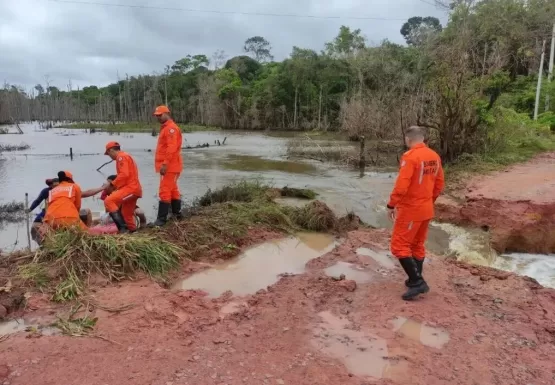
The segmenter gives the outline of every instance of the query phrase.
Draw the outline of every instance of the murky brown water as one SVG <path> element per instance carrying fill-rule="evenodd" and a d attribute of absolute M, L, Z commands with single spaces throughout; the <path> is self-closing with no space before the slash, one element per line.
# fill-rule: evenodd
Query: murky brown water
<path fill-rule="evenodd" d="M 300 233 L 296 236 L 264 243 L 246 250 L 238 257 L 225 263 L 217 265 L 209 269 L 193 275 L 177 283 L 173 288 L 186 290 L 191 289 L 200 289 L 206 291 L 211 297 L 217 297 L 229 290 L 235 295 L 244 295 L 253 293 L 277 282 L 282 274 L 286 273 L 297 274 L 304 272 L 306 263 L 310 260 L 325 254 L 333 249 L 337 243 L 331 235 L 317 233 Z"/>
<path fill-rule="evenodd" d="M 214 143 L 227 137 L 226 145 L 183 151 L 185 168 L 179 181 L 184 201 L 190 202 L 209 188 L 215 189 L 231 182 L 246 178 L 254 178 L 276 186 L 287 186 L 313 189 L 339 216 L 352 210 L 371 226 L 392 228 L 386 214 L 385 205 L 394 182 L 395 173 L 366 172 L 361 179 L 357 171 L 319 162 L 286 159 L 287 144 L 291 135 L 268 134 L 257 132 L 201 132 L 185 134 L 186 144 Z M 31 202 L 44 186 L 44 179 L 55 176 L 59 170 L 70 170 L 83 189 L 101 186 L 107 176 L 116 172 L 113 163 L 96 172 L 96 168 L 109 160 L 103 153 L 105 143 L 111 140 L 118 140 L 124 149 L 133 155 L 138 163 L 144 195 L 139 204 L 145 211 L 149 219 L 153 219 L 156 213 L 159 177 L 154 172 L 153 158 L 156 139 L 147 133 L 123 133 L 117 136 L 106 133 L 88 134 L 80 130 L 57 129 L 39 132 L 36 125 L 27 124 L 22 125 L 25 135 L 0 135 L 0 142 L 12 144 L 26 143 L 31 145 L 31 149 L 19 152 L 5 153 L 0 157 L 0 203 L 23 200 L 27 191 Z M 427 246 L 431 252 L 438 254 L 456 253 L 460 258 L 474 263 L 491 264 L 496 256 L 489 253 L 487 237 L 479 231 L 470 231 L 447 225 L 431 225 Z M 27 232 L 25 221 L 15 224 L 0 223 L 0 249 L 7 251 L 27 247 Z M 94 197 L 83 200 L 83 205 L 97 213 L 103 212 L 103 202 Z M 307 202 L 286 198 L 281 203 L 301 206 Z M 75 155 L 72 162 L 66 155 L 71 147 Z M 93 153 L 98 155 L 81 156 Z"/>
<path fill-rule="evenodd" d="M 324 270 L 327 276 L 338 278 L 337 277 L 345 276 L 345 279 L 349 280 L 353 280 L 360 284 L 368 283 L 372 281 L 372 273 L 364 268 L 365 267 L 358 266 L 354 264 L 341 261 L 338 261 L 337 263 L 329 267 Z"/>
<path fill-rule="evenodd" d="M 338 317 L 326 310 L 318 314 L 322 321 L 314 327 L 312 343 L 314 347 L 323 353 L 341 361 L 350 372 L 356 376 L 370 377 L 375 380 L 384 379 L 393 380 L 406 377 L 408 365 L 406 361 L 398 359 L 398 357 L 391 356 L 385 339 L 367 332 L 349 329 L 350 321 Z"/>
<path fill-rule="evenodd" d="M 450 339 L 449 333 L 441 329 L 430 326 L 426 324 L 402 317 L 398 317 L 392 321 L 394 330 L 405 337 L 420 343 L 426 346 L 438 349 L 441 349 Z"/>
<path fill-rule="evenodd" d="M 387 224 L 385 213 L 378 210 L 385 202 L 392 186 L 394 174 L 369 173 L 363 179 L 359 178 L 358 172 L 318 162 L 285 160 L 288 138 L 249 132 L 200 132 L 184 134 L 188 145 L 210 142 L 227 137 L 225 146 L 183 151 L 185 169 L 179 181 L 184 201 L 190 202 L 209 188 L 215 189 L 233 181 L 248 178 L 256 178 L 271 185 L 310 188 L 319 193 L 319 197 L 340 214 L 353 210 L 368 223 L 375 226 Z M 155 215 L 159 177 L 154 173 L 153 152 L 146 151 L 155 149 L 156 139 L 146 133 L 124 133 L 120 135 L 105 133 L 88 134 L 78 130 L 56 129 L 44 132 L 35 131 L 36 127 L 32 125 L 22 125 L 25 135 L 0 135 L 0 142 L 15 144 L 24 142 L 32 146 L 30 150 L 3 154 L 0 160 L 0 202 L 23 201 L 25 192 L 29 192 L 30 200 L 34 199 L 44 186 L 44 179 L 55 176 L 59 170 L 70 170 L 83 189 L 100 186 L 107 176 L 116 172 L 113 163 L 96 172 L 96 168 L 109 160 L 103 153 L 106 142 L 113 140 L 119 141 L 123 148 L 134 156 L 139 167 L 144 194 L 139 203 L 151 220 Z M 0 229 L 0 248 L 8 251 L 26 246 L 26 227 L 24 222 L 14 225 L 4 224 Z M 83 201 L 83 205 L 95 211 L 103 211 L 103 202 L 96 198 L 88 198 Z M 71 146 L 75 155 L 73 161 L 61 154 L 68 154 Z M 91 153 L 99 153 L 91 156 L 80 156 Z"/>

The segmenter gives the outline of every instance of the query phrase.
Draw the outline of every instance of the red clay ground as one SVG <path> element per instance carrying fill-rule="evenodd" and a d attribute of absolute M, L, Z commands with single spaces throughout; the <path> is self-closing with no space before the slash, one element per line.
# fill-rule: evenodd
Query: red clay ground
<path fill-rule="evenodd" d="M 253 295 L 235 299 L 231 294 L 211 300 L 199 292 L 184 291 L 172 292 L 147 279 L 95 288 L 92 299 L 104 307 L 136 303 L 132 309 L 118 313 L 97 309 L 91 312 L 98 320 L 96 333 L 104 338 L 56 336 L 38 336 L 34 333 L 18 333 L 0 343 L 0 384 L 23 385 L 105 385 L 137 384 L 154 385 L 253 384 L 330 385 L 395 384 L 404 385 L 517 385 L 555 384 L 555 290 L 542 288 L 531 280 L 493 270 L 457 264 L 431 257 L 424 271 L 432 290 L 425 297 L 410 303 L 400 300 L 405 278 L 398 267 L 388 269 L 369 257 L 357 256 L 356 248 L 365 247 L 378 251 L 386 250 L 388 234 L 381 230 L 358 230 L 349 233 L 337 249 L 308 263 L 306 274 L 283 277 L 274 285 Z M 363 284 L 327 277 L 322 270 L 338 261 L 353 262 L 370 281 Z M 50 316 L 58 310 L 39 296 L 32 296 L 25 317 Z M 404 325 L 396 332 L 392 326 L 396 316 L 427 323 L 424 328 L 415 323 Z M 186 268 L 194 272 L 198 267 L 192 264 Z"/>
<path fill-rule="evenodd" d="M 526 163 L 514 166 L 500 172 L 472 179 L 457 199 L 442 198 L 438 200 L 437 211 L 438 219 L 456 224 L 476 226 L 491 230 L 493 247 L 499 252 L 510 251 L 514 252 L 551 253 L 555 252 L 555 153 L 547 153 L 539 156 Z"/>

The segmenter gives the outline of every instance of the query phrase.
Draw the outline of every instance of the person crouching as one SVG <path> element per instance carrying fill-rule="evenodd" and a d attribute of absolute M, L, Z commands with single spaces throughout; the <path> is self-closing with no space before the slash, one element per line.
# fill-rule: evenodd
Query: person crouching
<path fill-rule="evenodd" d="M 136 231 L 136 224 L 134 216 L 137 200 L 142 197 L 142 187 L 140 183 L 138 169 L 135 161 L 129 154 L 121 150 L 119 142 L 109 142 L 105 147 L 105 155 L 116 161 L 116 168 L 117 174 L 115 179 L 109 183 L 116 189 L 104 200 L 105 208 L 116 225 L 120 233 L 132 232 Z"/>
<path fill-rule="evenodd" d="M 75 227 L 85 229 L 88 227 L 81 221 L 80 215 L 81 203 L 81 188 L 73 179 L 73 175 L 68 171 L 60 171 L 58 174 L 59 185 L 53 188 L 49 193 L 48 204 L 44 218 L 44 223 L 48 224 L 51 228 L 56 229 L 64 227 Z"/>

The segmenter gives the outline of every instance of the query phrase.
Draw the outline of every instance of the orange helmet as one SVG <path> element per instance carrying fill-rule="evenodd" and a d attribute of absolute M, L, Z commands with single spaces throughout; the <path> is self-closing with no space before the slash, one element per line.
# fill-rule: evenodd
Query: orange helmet
<path fill-rule="evenodd" d="M 156 108 L 153 115 L 158 116 L 159 116 L 165 113 L 170 113 L 170 111 L 168 107 L 164 105 L 161 105 L 157 107 Z"/>
<path fill-rule="evenodd" d="M 108 155 L 108 152 L 111 148 L 116 147 L 120 147 L 120 145 L 119 143 L 114 141 L 111 141 L 107 143 L 105 147 L 105 155 Z"/>

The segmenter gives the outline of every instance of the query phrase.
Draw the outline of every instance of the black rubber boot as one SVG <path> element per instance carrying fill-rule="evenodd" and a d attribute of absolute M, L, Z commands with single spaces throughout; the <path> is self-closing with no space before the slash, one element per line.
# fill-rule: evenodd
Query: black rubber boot
<path fill-rule="evenodd" d="M 417 266 L 417 271 L 420 277 L 422 277 L 423 269 L 423 267 L 424 259 L 420 260 L 414 258 L 415 261 Z M 409 287 L 409 279 L 405 280 L 405 286 Z"/>
<path fill-rule="evenodd" d="M 171 203 L 172 215 L 174 219 L 179 220 L 183 219 L 183 214 L 182 216 L 181 209 L 182 203 L 180 199 L 178 200 L 172 200 Z"/>
<path fill-rule="evenodd" d="M 429 291 L 429 287 L 422 277 L 418 273 L 418 268 L 416 262 L 411 256 L 407 258 L 400 258 L 399 261 L 409 279 L 408 285 L 408 289 L 402 296 L 402 300 L 411 300 L 421 294 L 427 293 Z"/>
<path fill-rule="evenodd" d="M 120 212 L 118 211 L 110 213 L 110 216 L 117 227 L 120 234 L 125 233 L 129 233 L 129 231 L 125 222 Z"/>
<path fill-rule="evenodd" d="M 161 227 L 165 225 L 167 221 L 167 217 L 170 210 L 170 203 L 162 202 L 160 200 L 159 204 L 157 220 L 152 224 L 156 227 Z"/>

